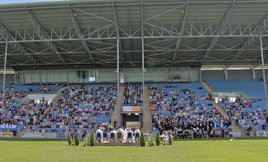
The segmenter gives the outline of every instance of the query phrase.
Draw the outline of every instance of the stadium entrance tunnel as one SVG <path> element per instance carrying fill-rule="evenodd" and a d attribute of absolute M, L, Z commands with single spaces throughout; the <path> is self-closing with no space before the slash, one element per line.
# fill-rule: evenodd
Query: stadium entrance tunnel
<path fill-rule="evenodd" d="M 139 129 L 141 128 L 142 118 L 142 114 L 140 113 L 123 113 L 121 114 L 122 116 L 123 127 L 140 128 Z"/>

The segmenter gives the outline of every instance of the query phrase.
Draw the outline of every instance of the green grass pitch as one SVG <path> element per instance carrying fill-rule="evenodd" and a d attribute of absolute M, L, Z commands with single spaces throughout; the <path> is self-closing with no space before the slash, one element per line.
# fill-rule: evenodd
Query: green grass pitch
<path fill-rule="evenodd" d="M 263 139 L 261 140 L 237 140 L 233 142 L 226 140 L 219 140 L 181 141 L 173 141 L 173 145 L 169 146 L 140 147 L 138 146 L 125 146 L 121 147 L 117 146 L 97 146 L 93 147 L 75 146 L 68 146 L 66 141 L 0 141 L 0 161 L 47 161 L 51 162 L 58 161 L 128 161 L 193 161 L 250 161 L 262 161 L 260 162 L 268 161 L 268 140 Z"/>

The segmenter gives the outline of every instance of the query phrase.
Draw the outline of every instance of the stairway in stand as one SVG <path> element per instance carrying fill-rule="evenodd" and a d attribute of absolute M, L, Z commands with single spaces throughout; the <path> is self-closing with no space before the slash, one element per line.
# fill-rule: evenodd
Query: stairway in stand
<path fill-rule="evenodd" d="M 5 86 L 5 91 L 6 91 L 14 86 L 13 85 L 12 83 L 11 85 L 10 85 L 6 87 Z M 1 86 L 1 88 L 2 88 L 2 87 Z"/>
<path fill-rule="evenodd" d="M 114 121 L 117 121 L 118 124 L 117 125 L 122 122 L 118 121 L 119 120 L 118 115 L 118 114 L 120 110 L 120 108 L 122 104 L 123 94 L 124 90 L 124 86 L 122 85 L 121 84 L 119 91 L 119 108 L 118 105 L 118 99 L 116 99 L 116 103 L 114 109 L 113 113 L 112 111 L 111 123 L 114 124 Z"/>
<path fill-rule="evenodd" d="M 54 107 L 62 97 L 60 94 L 68 87 L 63 87 L 59 89 L 56 93 L 57 95 L 52 101 L 52 107 Z M 45 115 L 49 110 L 50 110 L 51 106 L 48 106 L 44 112 Z M 42 117 L 41 115 L 40 119 Z"/>
<path fill-rule="evenodd" d="M 206 82 L 202 82 L 203 85 L 210 94 L 211 92 L 212 94 L 213 90 Z"/>
<path fill-rule="evenodd" d="M 145 115 L 143 115 L 144 126 L 144 130 L 145 132 L 149 131 L 147 132 L 152 132 L 152 122 L 151 111 L 149 97 L 149 91 L 148 86 L 145 86 L 144 89 L 144 103 Z"/>
<path fill-rule="evenodd" d="M 231 119 L 222 107 L 213 100 L 211 100 L 211 102 L 215 108 L 219 111 L 224 118 L 228 120 Z M 247 136 L 240 126 L 237 125 L 233 119 L 232 121 L 232 125 L 231 125 L 236 132 L 241 132 L 242 137 L 243 136 Z M 206 82 L 202 82 L 203 86 L 204 86 L 210 94 L 211 92 L 212 94 L 213 90 Z"/>

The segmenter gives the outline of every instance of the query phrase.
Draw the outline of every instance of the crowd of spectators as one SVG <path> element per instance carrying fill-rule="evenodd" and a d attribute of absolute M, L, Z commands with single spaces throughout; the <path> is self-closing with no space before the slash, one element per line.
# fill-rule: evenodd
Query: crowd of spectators
<path fill-rule="evenodd" d="M 46 84 L 41 84 L 41 88 L 36 91 L 36 93 L 41 93 L 45 94 L 50 93 L 56 93 L 57 89 L 57 85 L 55 86 L 50 85 Z"/>
<path fill-rule="evenodd" d="M 240 125 L 245 132 L 250 136 L 250 132 L 254 132 L 255 136 L 256 135 L 256 131 L 262 131 L 268 129 L 267 125 L 268 121 L 268 116 L 262 108 L 259 105 L 255 106 L 261 101 L 257 100 L 243 100 L 237 99 L 237 100 L 233 102 L 229 102 L 224 99 L 223 98 L 219 104 L 224 108 L 226 112 L 236 123 L 236 124 Z"/>
<path fill-rule="evenodd" d="M 99 126 L 103 126 L 107 127 L 110 120 L 110 116 L 114 108 L 116 100 L 116 96 L 117 90 L 115 85 L 71 85 L 66 88 L 61 94 L 61 98 L 58 100 L 57 104 L 48 111 L 43 117 L 43 118 L 33 124 L 29 131 L 34 132 L 46 132 L 61 133 L 65 133 L 69 131 L 80 130 L 82 131 L 95 129 Z"/>
<path fill-rule="evenodd" d="M 55 105 L 50 104 L 43 99 L 39 102 L 29 101 L 23 99 L 29 94 L 38 93 L 54 93 L 58 90 L 60 86 L 56 85 L 55 86 L 42 84 L 44 85 L 28 85 L 30 86 L 14 85 L 5 92 L 4 104 L 0 103 L 0 131 L 14 131 L 17 133 L 28 125 L 32 126 L 27 130 L 30 132 L 65 133 L 78 130 L 82 131 L 95 130 L 99 127 L 107 127 L 116 102 L 117 90 L 116 86 L 108 84 L 106 85 L 101 84 L 75 85 L 66 86 L 60 97 Z M 201 84 L 193 84 L 189 83 L 184 85 L 180 84 L 162 84 L 149 86 L 149 97 L 154 130 L 158 130 L 162 133 L 166 131 L 172 131 L 175 136 L 181 138 L 226 137 L 232 129 L 231 126 L 231 121 L 223 118 L 210 102 L 208 98 L 207 92 Z M 249 134 L 252 130 L 260 131 L 267 129 L 268 117 L 263 108 L 257 104 L 263 102 L 259 100 L 238 100 L 234 102 L 227 102 L 224 99 L 218 104 L 223 107 L 229 116 Z M 124 106 L 143 106 L 143 96 L 141 84 L 135 83 L 126 83 L 124 89 L 122 104 Z M 0 95 L 1 103 L 3 95 L 1 91 Z"/>
<path fill-rule="evenodd" d="M 125 106 L 142 106 L 143 104 L 143 92 L 141 84 L 137 83 L 125 83 L 123 96 L 122 105 Z"/>
<path fill-rule="evenodd" d="M 191 88 L 192 90 L 174 85 L 164 85 L 160 86 L 153 86 L 149 87 L 150 93 L 150 101 L 152 116 L 153 125 L 155 129 L 159 130 L 161 134 L 165 131 L 172 131 L 175 136 L 181 138 L 192 138 L 215 137 L 225 137 L 232 130 L 231 126 L 231 122 L 223 118 L 219 112 L 217 111 L 206 97 L 204 93 L 200 93 L 197 91 L 203 91 L 203 87 L 199 86 L 195 88 Z"/>
<path fill-rule="evenodd" d="M 19 89 L 15 86 L 5 92 L 4 100 L 4 104 L 0 103 L 0 124 L 1 126 L 0 130 L 11 131 L 16 132 L 16 134 L 29 124 L 33 124 L 35 120 L 36 121 L 39 120 L 41 115 L 43 115 L 43 114 L 45 110 L 49 105 L 47 101 L 38 102 L 38 103 L 33 101 L 23 100 L 26 96 L 32 92 L 28 89 L 22 89 L 24 90 Z M 3 93 L 1 91 L 0 97 L 2 102 Z"/>

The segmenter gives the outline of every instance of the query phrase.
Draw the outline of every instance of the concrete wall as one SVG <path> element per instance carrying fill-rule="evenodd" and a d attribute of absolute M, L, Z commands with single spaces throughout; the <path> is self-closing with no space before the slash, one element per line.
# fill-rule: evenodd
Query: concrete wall
<path fill-rule="evenodd" d="M 46 70 L 30 70 L 16 71 L 15 78 L 13 74 L 6 74 L 6 82 L 15 82 L 16 77 L 16 83 L 23 84 L 35 83 L 44 82 L 54 82 L 85 83 L 89 83 L 89 77 L 93 77 L 96 76 L 96 82 L 116 82 L 117 76 L 116 69 L 110 69 L 82 69 L 79 71 L 86 71 L 85 79 L 79 78 L 78 77 L 77 69 L 68 69 Z M 145 81 L 154 81 L 158 82 L 165 81 L 191 81 L 193 82 L 200 81 L 200 68 L 186 67 L 170 67 L 166 68 L 146 68 L 145 77 Z M 142 82 L 142 73 L 141 68 L 127 68 L 125 69 L 120 69 L 120 74 L 124 79 L 125 82 Z M 225 79 L 224 70 L 201 70 L 201 80 L 221 80 Z M 228 79 L 253 79 L 253 73 L 251 69 L 244 70 L 228 70 Z M 255 73 L 256 79 L 262 79 L 262 70 L 256 68 Z M 179 75 L 181 78 L 181 80 L 174 80 L 172 75 Z M 3 76 L 4 75 L 0 74 L 0 82 L 3 82 Z M 266 70 L 266 75 L 268 79 L 268 70 Z"/>
<path fill-rule="evenodd" d="M 243 70 L 227 70 L 228 75 L 228 79 L 254 79 L 253 74 L 253 70 L 251 69 L 247 69 Z M 202 70 L 201 73 L 201 79 L 202 81 L 207 80 L 223 80 L 225 79 L 224 70 Z M 262 70 L 258 69 L 259 70 L 255 70 L 255 79 L 259 79 L 263 78 L 262 75 Z M 266 79 L 268 76 L 268 70 L 265 70 L 266 75 Z"/>
<path fill-rule="evenodd" d="M 202 81 L 207 80 L 223 80 L 225 79 L 224 72 L 223 70 L 202 70 L 201 73 L 201 79 Z"/>
<path fill-rule="evenodd" d="M 14 75 L 15 74 L 6 74 L 6 83 L 14 83 L 15 82 Z M 3 83 L 3 74 L 0 74 L 0 83 Z"/>
<path fill-rule="evenodd" d="M 256 79 L 262 79 L 263 77 L 263 71 L 260 69 L 256 69 L 258 70 L 255 70 Z M 265 73 L 267 79 L 268 77 L 268 70 L 265 70 Z"/>
<path fill-rule="evenodd" d="M 20 84 L 24 84 L 44 82 L 62 82 L 77 83 L 81 82 L 82 83 L 86 83 L 90 82 L 89 78 L 95 76 L 96 82 L 117 82 L 117 76 L 116 69 L 109 68 L 111 69 L 79 69 L 81 70 L 73 69 L 67 69 L 45 70 L 22 70 L 16 72 L 16 83 Z M 200 68 L 182 67 L 172 67 L 168 68 L 146 68 L 145 77 L 145 81 L 154 81 L 158 82 L 165 81 L 191 81 L 193 82 L 200 81 Z M 127 68 L 125 69 L 120 69 L 120 74 L 124 79 L 125 82 L 142 82 L 142 72 L 141 68 Z M 178 75 L 182 78 L 179 80 L 174 80 L 173 77 L 174 75 Z M 84 77 L 80 77 L 82 76 L 82 70 Z"/>
<path fill-rule="evenodd" d="M 252 70 L 228 70 L 228 79 L 253 79 Z"/>

